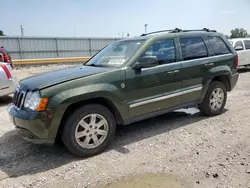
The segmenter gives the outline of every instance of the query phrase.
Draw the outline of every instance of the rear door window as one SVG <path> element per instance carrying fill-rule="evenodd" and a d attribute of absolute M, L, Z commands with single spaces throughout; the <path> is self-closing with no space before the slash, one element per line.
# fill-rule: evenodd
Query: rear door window
<path fill-rule="evenodd" d="M 189 60 L 203 58 L 208 56 L 208 52 L 205 44 L 202 38 L 200 37 L 186 37 L 184 38 L 180 38 L 180 42 L 182 54 L 183 59 L 185 60 Z"/>
<path fill-rule="evenodd" d="M 215 55 L 218 55 L 229 54 L 230 52 L 227 46 L 223 40 L 219 37 L 215 36 L 210 36 L 209 35 L 208 40 L 213 51 Z"/>
<path fill-rule="evenodd" d="M 244 40 L 245 48 L 247 50 L 249 50 L 250 48 L 250 40 Z"/>
<path fill-rule="evenodd" d="M 159 65 L 166 64 L 174 62 L 176 62 L 176 51 L 175 44 L 173 39 L 167 39 L 163 40 L 157 41 L 151 45 L 148 49 L 142 56 L 154 56 L 157 58 Z"/>

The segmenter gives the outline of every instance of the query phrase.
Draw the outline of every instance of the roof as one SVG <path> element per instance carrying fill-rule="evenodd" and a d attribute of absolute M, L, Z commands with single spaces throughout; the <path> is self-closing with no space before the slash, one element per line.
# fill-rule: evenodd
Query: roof
<path fill-rule="evenodd" d="M 237 38 L 227 39 L 231 41 L 245 40 L 250 40 L 250 38 L 248 37 L 244 38 Z"/>
<path fill-rule="evenodd" d="M 183 36 L 206 35 L 219 35 L 221 34 L 214 30 L 210 30 L 205 28 L 201 30 L 175 30 L 177 29 L 171 30 L 166 30 L 158 31 L 146 34 L 142 34 L 142 35 L 131 38 L 122 39 L 123 41 L 132 40 L 141 40 L 156 39 L 160 38 L 169 37 Z"/>

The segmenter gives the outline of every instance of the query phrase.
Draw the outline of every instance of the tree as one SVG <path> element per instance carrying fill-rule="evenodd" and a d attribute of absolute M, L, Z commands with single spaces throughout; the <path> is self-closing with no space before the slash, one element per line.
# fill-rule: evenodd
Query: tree
<path fill-rule="evenodd" d="M 248 30 L 246 30 L 242 28 L 236 28 L 232 30 L 231 29 L 231 34 L 230 38 L 242 38 L 250 36 L 249 35 L 247 31 Z"/>
<path fill-rule="evenodd" d="M 2 30 L 0 30 L 0 36 L 5 36 Z"/>

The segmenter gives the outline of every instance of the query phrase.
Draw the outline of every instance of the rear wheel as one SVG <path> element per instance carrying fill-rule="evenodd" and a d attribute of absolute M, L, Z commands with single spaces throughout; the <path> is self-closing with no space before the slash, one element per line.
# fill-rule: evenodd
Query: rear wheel
<path fill-rule="evenodd" d="M 68 149 L 70 151 L 77 156 L 82 157 L 87 157 L 95 155 L 100 153 L 104 151 L 109 145 L 113 139 L 115 135 L 116 129 L 116 124 L 113 116 L 111 112 L 105 107 L 101 105 L 95 104 L 90 104 L 92 105 L 87 105 L 77 110 L 70 116 L 66 122 L 62 132 L 62 140 L 65 145 Z"/>
<path fill-rule="evenodd" d="M 200 105 L 199 103 L 199 109 L 204 115 L 211 116 L 218 115 L 222 113 L 224 109 L 226 103 L 227 97 L 227 92 L 226 87 L 224 83 L 219 81 L 213 81 L 210 85 L 203 101 Z"/>

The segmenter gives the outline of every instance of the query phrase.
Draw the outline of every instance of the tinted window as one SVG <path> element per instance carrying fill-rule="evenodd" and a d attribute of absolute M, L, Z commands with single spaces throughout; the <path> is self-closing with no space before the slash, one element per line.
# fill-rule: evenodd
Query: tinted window
<path fill-rule="evenodd" d="M 164 64 L 174 62 L 176 61 L 176 51 L 174 41 L 173 39 L 168 39 L 164 40 L 158 41 L 152 44 L 149 48 L 143 55 L 144 56 L 156 56 L 159 64 Z"/>
<path fill-rule="evenodd" d="M 243 44 L 241 41 L 237 41 L 235 44 L 234 48 L 236 48 L 238 46 L 242 47 L 242 49 L 244 49 Z"/>
<path fill-rule="evenodd" d="M 246 49 L 250 49 L 250 40 L 244 40 L 245 48 Z"/>
<path fill-rule="evenodd" d="M 230 52 L 224 41 L 219 37 L 213 36 L 215 37 L 208 37 L 209 42 L 211 45 L 211 47 L 215 55 L 219 55 L 226 54 L 230 53 Z"/>
<path fill-rule="evenodd" d="M 208 55 L 207 49 L 203 40 L 201 37 L 194 37 L 190 38 L 181 38 L 180 40 L 182 55 L 184 60 L 188 60 L 200 58 L 207 57 Z"/>

